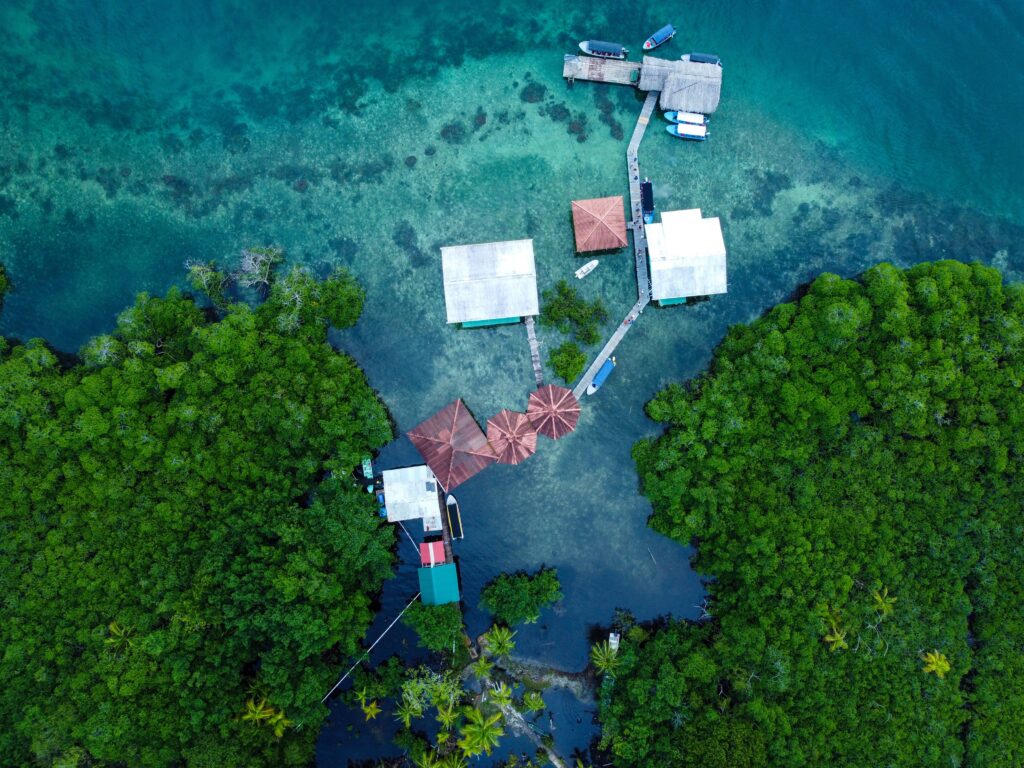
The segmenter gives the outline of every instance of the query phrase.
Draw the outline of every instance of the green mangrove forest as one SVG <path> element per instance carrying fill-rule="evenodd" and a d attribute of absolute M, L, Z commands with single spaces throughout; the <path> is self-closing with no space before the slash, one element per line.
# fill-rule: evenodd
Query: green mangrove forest
<path fill-rule="evenodd" d="M 882 263 L 854 281 L 822 274 L 797 301 L 777 306 L 758 321 L 730 329 L 708 373 L 689 383 L 671 386 L 648 403 L 649 416 L 668 425 L 664 435 L 635 445 L 634 455 L 644 491 L 654 504 L 651 526 L 682 544 L 698 543 L 695 565 L 708 579 L 709 598 L 702 622 L 626 628 L 614 670 L 601 690 L 603 741 L 618 766 L 965 766 L 1007 768 L 1024 764 L 1024 556 L 1021 504 L 1024 497 L 1024 288 L 1004 284 L 996 269 L 947 261 L 901 270 Z"/>
<path fill-rule="evenodd" d="M 354 361 L 327 344 L 327 326 L 353 324 L 361 311 L 362 291 L 345 272 L 320 282 L 299 269 L 275 281 L 264 271 L 267 299 L 256 308 L 212 294 L 220 309 L 203 308 L 174 289 L 162 298 L 143 295 L 120 315 L 113 333 L 91 340 L 76 361 L 61 360 L 40 339 L 21 344 L 0 340 L 0 589 L 4 595 L 0 666 L 0 764 L 11 766 L 308 766 L 327 708 L 319 703 L 343 663 L 356 654 L 372 616 L 371 601 L 391 573 L 393 530 L 380 524 L 372 501 L 351 483 L 351 469 L 369 452 L 393 438 L 388 414 Z M 214 269 L 205 277 L 219 288 L 225 279 Z"/>

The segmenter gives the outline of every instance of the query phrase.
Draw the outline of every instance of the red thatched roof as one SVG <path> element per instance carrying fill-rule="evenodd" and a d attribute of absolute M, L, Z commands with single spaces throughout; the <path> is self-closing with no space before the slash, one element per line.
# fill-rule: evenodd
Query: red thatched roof
<path fill-rule="evenodd" d="M 580 416 L 580 404 L 569 389 L 554 385 L 545 385 L 529 395 L 527 414 L 537 431 L 553 439 L 557 439 L 574 430 Z"/>
<path fill-rule="evenodd" d="M 572 211 L 576 248 L 576 252 L 584 252 L 606 250 L 620 248 L 627 245 L 625 217 L 622 196 L 609 197 L 577 201 L 572 201 Z"/>
<path fill-rule="evenodd" d="M 408 437 L 420 452 L 444 489 L 450 491 L 497 460 L 497 456 L 488 443 L 485 435 L 461 400 L 455 401 L 408 432 Z"/>
<path fill-rule="evenodd" d="M 487 440 L 498 455 L 498 462 L 515 465 L 535 453 L 537 442 L 537 432 L 526 414 L 505 409 L 487 421 Z"/>

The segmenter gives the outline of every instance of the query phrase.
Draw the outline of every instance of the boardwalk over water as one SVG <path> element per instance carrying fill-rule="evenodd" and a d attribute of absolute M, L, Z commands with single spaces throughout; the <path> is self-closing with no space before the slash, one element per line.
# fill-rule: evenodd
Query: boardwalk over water
<path fill-rule="evenodd" d="M 603 364 L 608 359 L 650 301 L 651 291 L 647 259 L 647 243 L 642 214 L 638 157 L 638 150 L 655 107 L 659 94 L 657 90 L 648 93 L 627 149 L 627 165 L 629 176 L 631 221 L 629 226 L 633 233 L 634 258 L 637 281 L 637 301 L 574 388 L 573 392 L 577 399 L 581 398 Z"/>
<path fill-rule="evenodd" d="M 636 86 L 640 77 L 641 63 L 614 59 L 602 59 L 590 56 L 565 54 L 563 64 L 563 76 L 569 83 L 573 83 L 576 79 Z"/>
<path fill-rule="evenodd" d="M 530 348 L 531 354 L 531 358 L 535 376 L 536 384 L 538 388 L 543 387 L 543 370 L 540 357 L 539 342 L 536 336 L 534 318 L 528 315 L 525 320 Z"/>

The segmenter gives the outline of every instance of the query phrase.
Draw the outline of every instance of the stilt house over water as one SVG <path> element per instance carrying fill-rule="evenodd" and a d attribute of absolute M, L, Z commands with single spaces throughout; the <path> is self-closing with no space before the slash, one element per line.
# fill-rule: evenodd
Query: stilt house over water
<path fill-rule="evenodd" d="M 707 115 L 716 111 L 720 100 L 722 80 L 722 66 L 701 61 L 666 60 L 644 55 L 638 87 L 641 91 L 660 91 L 659 105 L 662 110 L 692 112 Z"/>
<path fill-rule="evenodd" d="M 623 196 L 618 196 L 572 201 L 572 212 L 576 249 L 577 253 L 618 249 L 628 245 L 623 202 Z"/>
<path fill-rule="evenodd" d="M 520 322 L 523 317 L 539 315 L 535 260 L 532 239 L 441 247 L 447 320 L 448 324 L 460 324 L 465 328 Z"/>
<path fill-rule="evenodd" d="M 649 270 L 653 300 L 663 306 L 684 303 L 688 297 L 704 296 L 727 293 L 726 251 L 719 218 L 703 218 L 699 209 L 662 212 L 661 223 L 647 224 L 645 228 L 648 242 Z"/>
<path fill-rule="evenodd" d="M 424 465 L 382 471 L 382 478 L 385 508 L 388 522 L 398 522 L 422 519 L 425 532 L 442 531 L 442 525 L 438 480 L 430 468 Z"/>

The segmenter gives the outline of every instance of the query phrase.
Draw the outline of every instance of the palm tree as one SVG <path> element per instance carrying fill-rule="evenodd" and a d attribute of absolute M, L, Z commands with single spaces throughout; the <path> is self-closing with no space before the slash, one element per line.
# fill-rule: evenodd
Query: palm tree
<path fill-rule="evenodd" d="M 500 738 L 505 733 L 500 723 L 502 716 L 500 712 L 487 716 L 477 709 L 473 708 L 466 708 L 467 721 L 460 730 L 463 738 L 458 741 L 458 744 L 468 758 L 482 754 L 489 756 L 493 748 L 497 746 Z"/>
<path fill-rule="evenodd" d="M 478 660 L 471 665 L 474 675 L 479 679 L 484 679 L 488 677 L 490 672 L 493 668 L 494 664 L 488 660 L 482 655 Z"/>
<path fill-rule="evenodd" d="M 246 703 L 246 711 L 242 716 L 242 720 L 255 723 L 259 723 L 263 721 L 268 720 L 273 716 L 275 711 L 274 707 L 268 705 L 266 698 L 262 698 L 257 701 L 251 697 Z"/>
<path fill-rule="evenodd" d="M 366 721 L 376 718 L 382 711 L 375 699 L 366 704 L 361 705 L 364 713 Z"/>
<path fill-rule="evenodd" d="M 829 646 L 830 651 L 834 652 L 841 649 L 848 649 L 848 645 L 846 641 L 847 630 L 839 626 L 834 618 L 831 621 L 831 626 L 830 630 L 823 639 Z"/>
<path fill-rule="evenodd" d="M 287 728 L 293 725 L 293 721 L 287 719 L 283 711 L 277 709 L 267 722 L 272 727 L 275 737 L 282 738 Z"/>
<path fill-rule="evenodd" d="M 455 708 L 453 704 L 449 703 L 448 705 L 438 708 L 438 713 L 436 718 L 440 725 L 443 731 L 450 732 L 459 719 L 460 715 L 459 711 Z"/>
<path fill-rule="evenodd" d="M 515 645 L 513 638 L 516 633 L 512 631 L 506 626 L 496 625 L 491 627 L 485 635 L 488 651 L 494 656 L 498 658 L 509 656 L 515 650 Z"/>
<path fill-rule="evenodd" d="M 407 699 L 403 699 L 396 709 L 395 718 L 401 722 L 406 728 L 410 727 L 412 718 L 422 716 L 422 710 L 416 703 Z"/>
<path fill-rule="evenodd" d="M 134 632 L 134 628 L 130 627 L 122 627 L 117 621 L 113 621 L 107 626 L 111 636 L 104 640 L 104 643 L 112 649 L 115 653 L 120 653 L 132 648 L 134 643 L 131 637 Z"/>
<path fill-rule="evenodd" d="M 441 764 L 434 752 L 428 750 L 423 752 L 418 756 L 413 756 L 412 759 L 416 768 L 439 768 Z"/>
<path fill-rule="evenodd" d="M 503 681 L 498 685 L 492 686 L 490 697 L 494 704 L 499 708 L 503 708 L 511 705 L 512 699 L 512 691 Z"/>
<path fill-rule="evenodd" d="M 614 648 L 605 640 L 592 646 L 590 653 L 590 657 L 592 662 L 599 673 L 613 676 L 619 665 L 618 651 Z"/>
<path fill-rule="evenodd" d="M 467 768 L 468 764 L 464 756 L 459 753 L 452 753 L 443 758 L 442 761 L 438 764 L 438 768 Z"/>
<path fill-rule="evenodd" d="M 934 672 L 939 679 L 943 679 L 950 670 L 951 666 L 946 656 L 937 650 L 923 653 L 922 658 L 925 663 L 923 670 L 925 673 Z"/>
<path fill-rule="evenodd" d="M 543 710 L 545 707 L 545 703 L 541 693 L 534 691 L 528 691 L 524 694 L 523 701 L 524 707 L 530 712 L 537 712 Z"/>
<path fill-rule="evenodd" d="M 894 605 L 898 598 L 888 596 L 890 595 L 887 587 L 883 587 L 880 593 L 878 590 L 873 593 L 874 605 L 875 610 L 883 617 L 891 615 L 894 609 Z"/>

